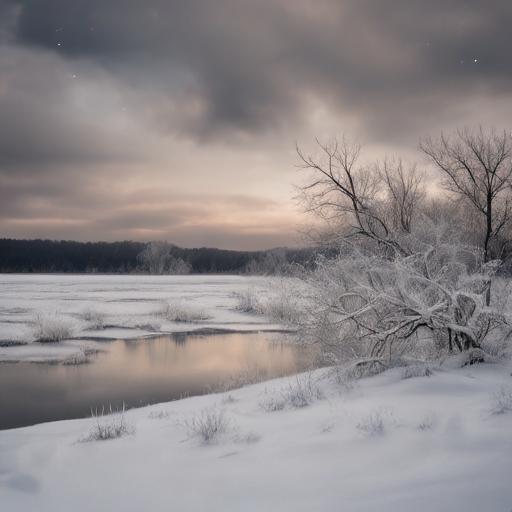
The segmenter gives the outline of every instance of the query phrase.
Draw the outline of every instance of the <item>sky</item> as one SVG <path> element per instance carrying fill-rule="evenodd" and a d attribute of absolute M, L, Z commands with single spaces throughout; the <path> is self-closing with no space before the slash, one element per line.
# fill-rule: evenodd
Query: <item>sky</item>
<path fill-rule="evenodd" d="M 0 238 L 76 240 L 80 241 L 165 240 L 184 247 L 213 247 L 244 250 L 258 250 L 301 243 L 297 229 L 304 220 L 293 188 L 306 178 L 297 168 L 296 144 L 307 153 L 315 153 L 315 141 L 343 135 L 366 145 L 362 162 L 394 155 L 423 167 L 429 164 L 418 149 L 419 137 L 453 132 L 458 127 L 511 129 L 512 111 L 512 3 L 508 0 L 426 0 L 44 0 L 0 0 Z"/>

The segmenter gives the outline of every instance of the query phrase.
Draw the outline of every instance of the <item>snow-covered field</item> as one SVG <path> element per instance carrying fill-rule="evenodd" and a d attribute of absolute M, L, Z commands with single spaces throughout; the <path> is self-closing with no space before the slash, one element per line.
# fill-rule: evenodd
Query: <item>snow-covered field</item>
<path fill-rule="evenodd" d="M 378 376 L 360 381 L 350 393 L 324 381 L 325 399 L 314 401 L 311 406 L 267 412 L 258 406 L 284 386 L 295 385 L 293 378 L 250 386 L 224 395 L 209 395 L 127 411 L 124 419 L 137 430 L 124 438 L 102 441 L 79 442 L 95 424 L 92 419 L 66 421 L 0 432 L 0 508 L 6 512 L 39 511 L 203 511 L 393 511 L 510 512 L 512 508 L 512 413 L 493 414 L 493 395 L 500 384 L 510 384 L 510 366 L 478 366 L 402 380 L 403 369 L 391 370 Z M 183 425 L 214 404 L 224 408 L 229 431 L 211 444 L 204 444 Z"/>
<path fill-rule="evenodd" d="M 234 310 L 238 301 L 232 294 L 251 288 L 257 290 L 265 288 L 265 279 L 256 277 L 212 275 L 171 276 L 111 275 L 30 275 L 0 274 L 0 344 L 31 341 L 33 335 L 31 325 L 37 314 L 52 312 L 72 324 L 73 337 L 84 339 L 65 340 L 57 344 L 30 343 L 20 346 L 0 347 L 0 361 L 60 359 L 79 356 L 84 348 L 99 348 L 94 338 L 124 339 L 165 332 L 179 332 L 201 329 L 260 330 L 280 329 L 279 325 L 271 324 L 267 319 Z M 172 322 L 158 314 L 165 302 L 176 303 L 193 310 L 203 311 L 208 318 L 195 323 Z M 90 311 L 102 315 L 102 329 L 91 329 L 93 323 L 83 318 Z"/>
<path fill-rule="evenodd" d="M 318 370 L 312 375 L 275 380 L 219 395 L 208 395 L 126 411 L 123 416 L 57 422 L 0 432 L 0 510 L 8 512 L 35 511 L 234 511 L 400 511 L 508 512 L 512 511 L 512 363 L 437 370 L 431 376 L 404 379 L 404 367 L 353 383 L 325 378 L 328 370 Z M 104 308 L 113 325 L 121 324 L 122 318 L 148 319 L 159 301 L 175 296 L 207 308 L 213 317 L 203 325 L 241 329 L 272 328 L 262 319 L 234 311 L 233 289 L 260 285 L 257 279 L 227 276 L 194 276 L 182 278 L 96 276 L 0 276 L 2 291 L 0 299 L 2 340 L 20 336 L 36 310 L 44 305 L 77 319 L 86 305 Z M 128 435 L 115 439 L 83 442 L 99 426 L 118 422 L 123 418 Z M 193 432 L 206 426 L 211 434 L 216 419 L 223 432 L 207 443 Z M 110 332 L 115 337 L 137 330 L 124 323 Z M 2 352 L 30 347 L 3 347 Z M 175 327 L 164 323 L 161 329 Z"/>

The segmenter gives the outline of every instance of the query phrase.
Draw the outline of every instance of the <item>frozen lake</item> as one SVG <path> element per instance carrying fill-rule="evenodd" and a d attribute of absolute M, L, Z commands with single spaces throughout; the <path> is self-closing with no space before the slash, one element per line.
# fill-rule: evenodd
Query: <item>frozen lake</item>
<path fill-rule="evenodd" d="M 30 323 L 40 311 L 57 312 L 75 324 L 74 338 L 95 338 L 126 339 L 152 334 L 189 331 L 203 328 L 259 331 L 279 329 L 283 327 L 259 316 L 250 315 L 237 310 L 236 293 L 251 288 L 258 296 L 266 294 L 270 280 L 265 278 L 223 275 L 158 276 L 140 275 L 98 275 L 0 274 L 0 345 L 12 341 L 30 342 Z M 203 310 L 208 318 L 198 323 L 176 323 L 157 314 L 165 302 L 174 302 L 184 306 Z M 47 358 L 54 357 L 55 350 L 48 348 L 45 355 L 40 347 L 32 346 L 30 350 L 20 348 L 7 350 L 0 346 L 0 360 Z M 91 330 L 91 326 L 84 320 L 83 313 L 91 308 L 103 316 L 105 328 L 100 330 Z M 67 348 L 68 356 L 73 349 Z"/>
<path fill-rule="evenodd" d="M 236 293 L 251 288 L 260 297 L 268 291 L 269 280 L 256 277 L 210 275 L 174 276 L 106 275 L 16 275 L 2 274 L 0 278 L 0 345 L 0 430 L 62 419 L 83 418 L 94 410 L 122 408 L 124 402 L 129 408 L 178 399 L 182 396 L 203 394 L 206 386 L 212 386 L 231 374 L 257 369 L 271 378 L 296 372 L 304 353 L 297 347 L 276 341 L 283 326 L 272 323 L 263 317 L 238 311 Z M 35 343 L 31 336 L 31 323 L 39 312 L 54 312 L 74 326 L 73 337 L 58 343 Z M 178 303 L 189 308 L 198 308 L 206 313 L 207 319 L 193 323 L 171 321 L 158 314 L 164 302 Z M 93 329 L 82 313 L 89 309 L 102 313 L 104 326 Z M 207 334 L 217 330 L 225 334 Z M 87 364 L 74 364 L 86 360 Z"/>
<path fill-rule="evenodd" d="M 88 364 L 3 363 L 0 367 L 0 429 L 14 428 L 63 419 L 83 418 L 95 411 L 122 409 L 124 403 L 129 408 L 179 399 L 184 396 L 202 395 L 207 387 L 215 388 L 218 383 L 248 372 L 262 374 L 269 378 L 292 374 L 303 366 L 308 354 L 296 346 L 278 342 L 276 336 L 269 333 L 232 333 L 226 334 L 192 335 L 183 334 L 165 335 L 152 338 L 120 340 L 109 343 L 110 350 L 93 355 Z"/>

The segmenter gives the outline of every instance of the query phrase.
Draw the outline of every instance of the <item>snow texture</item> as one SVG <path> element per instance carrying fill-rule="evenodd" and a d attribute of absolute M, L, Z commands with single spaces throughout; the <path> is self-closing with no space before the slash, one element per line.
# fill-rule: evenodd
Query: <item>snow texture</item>
<path fill-rule="evenodd" d="M 403 379 L 403 369 L 394 369 L 359 382 L 349 395 L 324 380 L 325 400 L 316 400 L 310 406 L 267 412 L 257 406 L 268 389 L 282 390 L 293 384 L 293 378 L 277 380 L 231 391 L 229 402 L 220 395 L 209 395 L 125 411 L 126 421 L 137 427 L 134 435 L 106 441 L 77 442 L 89 433 L 95 419 L 65 421 L 0 432 L 0 502 L 4 512 L 41 511 L 192 511 L 365 511 L 378 510 L 398 512 L 445 510 L 453 512 L 508 511 L 512 509 L 512 457 L 512 414 L 493 414 L 492 407 L 495 388 L 510 380 L 510 366 L 481 365 L 422 377 Z M 200 418 L 204 409 L 221 406 L 229 426 L 215 442 L 206 443 L 183 427 L 192 418 Z"/>
<path fill-rule="evenodd" d="M 124 411 L 124 420 L 132 427 L 129 434 L 115 439 L 81 442 L 93 429 L 95 418 L 56 422 L 0 432 L 0 507 L 3 512 L 134 511 L 233 512 L 248 511 L 291 512 L 312 511 L 475 512 L 512 510 L 512 412 L 496 410 L 496 398 L 510 388 L 512 366 L 509 362 L 493 365 L 481 364 L 405 378 L 405 368 L 396 368 L 347 386 L 338 384 L 327 369 L 303 376 L 321 389 L 305 407 L 284 406 L 269 413 L 258 405 L 269 395 L 282 396 L 296 385 L 297 376 L 249 386 L 224 394 L 208 395 Z M 81 320 L 79 316 L 88 305 L 105 312 L 107 323 L 127 318 L 123 328 L 105 329 L 113 337 L 134 331 L 125 327 L 139 317 L 149 317 L 162 300 L 190 300 L 213 315 L 207 326 L 234 326 L 238 329 L 262 328 L 264 320 L 234 311 L 233 284 L 243 289 L 258 282 L 230 276 L 151 277 L 77 276 L 1 276 L 3 294 L 0 300 L 2 339 L 17 336 L 41 305 Z M 217 438 L 208 443 L 190 433 L 190 423 L 198 422 L 205 410 L 221 410 L 226 427 Z M 2 348 L 3 357 L 9 351 L 31 347 L 31 358 L 47 350 L 71 352 L 78 340 L 56 344 L 38 344 Z"/>
<path fill-rule="evenodd" d="M 241 331 L 281 329 L 282 326 L 261 316 L 236 310 L 238 300 L 235 293 L 250 287 L 259 295 L 266 289 L 268 280 L 260 277 L 252 277 L 213 275 L 172 276 L 124 275 L 30 275 L 2 274 L 0 281 L 0 361 L 24 360 L 29 361 L 53 360 L 79 357 L 87 349 L 105 349 L 109 346 L 98 341 L 132 338 L 168 332 L 184 332 L 197 330 L 222 329 Z M 71 339 L 64 339 L 58 343 L 33 343 L 39 338 L 36 327 L 41 317 L 57 332 L 64 324 L 72 335 Z M 169 315 L 169 304 L 180 313 L 182 317 Z M 191 318 L 191 322 L 182 321 L 187 315 Z"/>

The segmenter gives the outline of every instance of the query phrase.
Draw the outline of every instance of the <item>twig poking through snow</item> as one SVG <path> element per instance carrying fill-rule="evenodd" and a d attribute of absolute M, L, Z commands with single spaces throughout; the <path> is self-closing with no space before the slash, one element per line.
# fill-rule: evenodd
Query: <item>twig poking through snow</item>
<path fill-rule="evenodd" d="M 166 318 L 168 320 L 175 322 L 191 323 L 212 318 L 205 310 L 196 308 L 192 306 L 183 304 L 178 302 L 164 302 L 161 307 L 156 313 L 156 315 Z"/>
<path fill-rule="evenodd" d="M 199 413 L 193 413 L 192 416 L 186 417 L 182 420 L 175 423 L 185 429 L 190 437 L 197 437 L 205 444 L 211 444 L 217 441 L 223 435 L 229 433 L 232 429 L 230 425 L 231 421 L 226 416 L 224 408 L 218 409 L 215 403 L 213 406 L 203 408 Z"/>
<path fill-rule="evenodd" d="M 125 406 L 123 403 L 123 408 L 121 412 L 114 412 L 110 409 L 109 414 L 105 414 L 103 409 L 100 415 L 92 413 L 92 417 L 94 422 L 87 437 L 79 439 L 80 442 L 86 442 L 113 439 L 127 436 L 135 434 L 136 429 L 134 424 L 126 420 L 125 415 Z"/>

